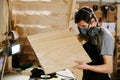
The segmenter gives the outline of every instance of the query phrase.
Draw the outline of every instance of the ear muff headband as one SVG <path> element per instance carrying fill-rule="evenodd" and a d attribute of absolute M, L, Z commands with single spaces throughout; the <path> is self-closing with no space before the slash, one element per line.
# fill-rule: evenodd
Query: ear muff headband
<path fill-rule="evenodd" d="M 85 9 L 81 9 L 84 11 L 88 13 L 91 20 L 92 16 L 93 13 Z"/>
<path fill-rule="evenodd" d="M 92 17 L 92 15 L 93 13 L 85 9 L 81 9 L 84 11 L 88 13 L 89 14 L 89 18 L 88 29 L 90 24 L 91 21 L 90 21 Z"/>

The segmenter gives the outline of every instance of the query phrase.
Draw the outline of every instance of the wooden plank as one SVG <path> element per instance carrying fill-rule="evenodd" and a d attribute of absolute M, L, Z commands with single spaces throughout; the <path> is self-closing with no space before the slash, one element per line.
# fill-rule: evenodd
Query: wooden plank
<path fill-rule="evenodd" d="M 81 70 L 70 68 L 70 70 L 73 74 L 77 80 L 82 80 L 83 74 L 83 70 Z"/>
<path fill-rule="evenodd" d="M 63 2 L 63 0 L 13 0 L 11 1 L 18 2 L 41 2 L 39 1 L 44 2 Z"/>
<path fill-rule="evenodd" d="M 49 3 L 41 2 L 31 2 L 33 3 L 29 2 L 13 2 L 13 10 L 20 11 L 30 10 L 35 11 L 50 11 L 52 15 L 53 14 L 64 14 L 69 13 L 70 8 L 71 4 L 70 6 L 64 2 L 58 2 L 54 3 L 50 2 Z"/>
<path fill-rule="evenodd" d="M 28 36 L 31 35 L 43 33 L 48 32 L 55 31 L 63 29 L 66 29 L 62 26 L 58 26 L 53 28 L 51 27 L 47 27 L 46 25 L 46 28 L 42 28 L 35 26 L 32 25 L 31 28 L 29 24 L 29 26 L 25 25 L 26 26 L 20 26 L 23 27 L 24 32 L 25 31 L 23 35 L 22 32 L 19 31 L 21 35 L 19 36 L 24 37 L 26 37 L 27 34 Z M 18 26 L 19 26 L 19 25 L 18 24 Z"/>
<path fill-rule="evenodd" d="M 116 74 L 118 69 L 118 62 L 119 58 L 118 60 L 119 56 L 118 56 L 120 53 L 118 51 L 119 45 L 116 41 L 115 46 L 115 51 L 114 60 L 114 64 L 113 68 L 114 66 L 113 70 L 114 74 Z M 120 19 L 120 4 L 117 4 L 117 19 L 116 24 L 117 22 L 116 29 L 116 34 L 117 32 L 116 37 L 117 35 L 116 40 L 119 35 L 120 37 L 120 21 L 119 23 Z"/>
<path fill-rule="evenodd" d="M 120 19 L 120 4 L 117 4 L 117 22 L 116 20 L 117 24 L 116 28 L 117 26 L 116 33 L 117 31 L 117 36 L 120 36 L 120 21 L 119 23 Z"/>
<path fill-rule="evenodd" d="M 50 2 L 43 2 L 46 0 L 30 0 L 33 2 L 31 2 L 24 0 L 13 0 L 12 3 L 13 7 L 12 5 L 13 12 L 12 19 L 14 22 L 15 27 L 18 26 L 23 28 L 25 34 L 26 33 L 28 35 L 32 35 L 40 33 L 47 32 L 51 31 L 58 30 L 68 27 L 69 27 L 71 18 L 72 18 L 72 15 L 74 11 L 73 10 L 75 4 L 75 0 L 50 0 Z"/>
<path fill-rule="evenodd" d="M 72 0 L 71 6 L 69 7 L 71 7 L 69 15 L 71 17 L 68 17 L 68 18 L 69 23 L 68 21 L 69 25 L 70 27 L 70 24 L 73 19 L 74 14 L 75 10 L 76 1 L 74 0 Z"/>
<path fill-rule="evenodd" d="M 6 35 L 3 35 L 7 32 L 8 26 L 8 16 L 9 18 L 8 13 L 9 15 L 8 9 L 8 5 L 6 0 L 1 0 L 0 3 L 0 13 L 1 11 L 0 16 L 0 41 L 2 44 L 2 41 L 6 39 Z M 0 48 L 4 47 L 3 46 L 3 45 L 4 44 L 0 45 Z"/>
<path fill-rule="evenodd" d="M 75 65 L 74 61 L 77 60 L 82 60 L 86 62 L 90 62 L 90 59 L 83 48 L 81 44 L 73 34 L 73 33 L 67 30 L 62 30 L 60 31 L 54 31 L 41 34 L 34 35 L 30 36 L 28 36 L 28 39 L 36 55 L 39 60 L 39 61 L 45 72 L 47 74 L 62 70 L 63 69 L 70 68 L 68 67 L 73 67 Z"/>
<path fill-rule="evenodd" d="M 67 15 L 63 15 L 53 16 L 47 15 L 49 16 L 45 15 L 47 16 L 43 15 L 27 15 L 23 14 L 25 15 L 16 15 L 15 19 L 16 17 L 17 20 L 16 21 L 21 24 L 28 25 L 38 25 L 47 26 L 45 25 L 49 26 L 47 25 L 54 26 L 64 26 L 62 25 L 66 26 L 64 25 L 68 26 L 68 21 L 67 17 L 69 17 Z"/>

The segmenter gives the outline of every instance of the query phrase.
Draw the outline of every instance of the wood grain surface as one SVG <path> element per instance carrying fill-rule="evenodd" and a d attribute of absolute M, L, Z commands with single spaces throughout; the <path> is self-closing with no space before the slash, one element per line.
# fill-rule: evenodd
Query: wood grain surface
<path fill-rule="evenodd" d="M 72 67 L 75 65 L 74 61 L 77 60 L 82 60 L 86 62 L 90 62 L 91 61 L 90 59 L 83 48 L 81 44 L 73 34 L 73 33 L 67 30 L 59 30 L 61 31 L 56 31 L 48 32 L 40 34 L 29 36 L 28 35 L 28 39 L 38 59 L 46 74 L 52 73 L 57 71 L 61 71 L 60 70 Z"/>

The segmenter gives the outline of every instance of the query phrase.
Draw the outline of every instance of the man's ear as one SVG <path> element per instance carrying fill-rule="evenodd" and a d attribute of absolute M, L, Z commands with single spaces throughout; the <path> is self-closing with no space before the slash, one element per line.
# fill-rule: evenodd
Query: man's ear
<path fill-rule="evenodd" d="M 91 23 L 95 22 L 95 19 L 93 18 L 91 18 Z"/>
<path fill-rule="evenodd" d="M 96 25 L 96 22 L 94 18 L 92 18 L 91 21 L 91 25 Z"/>

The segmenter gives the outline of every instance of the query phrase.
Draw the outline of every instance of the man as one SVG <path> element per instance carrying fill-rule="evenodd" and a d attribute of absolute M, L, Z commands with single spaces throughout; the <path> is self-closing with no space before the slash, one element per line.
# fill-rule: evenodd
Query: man
<path fill-rule="evenodd" d="M 107 30 L 102 27 L 98 27 L 98 21 L 92 9 L 88 7 L 82 7 L 77 13 L 76 11 L 75 18 L 75 23 L 77 24 L 79 31 L 80 32 L 79 37 L 85 40 L 86 41 L 84 45 L 83 46 L 86 51 L 90 57 L 92 61 L 93 62 L 87 63 L 86 63 L 83 61 L 75 61 L 76 65 L 76 66 L 73 67 L 76 69 L 82 69 L 83 71 L 83 79 L 81 80 L 110 80 L 109 74 L 112 72 L 113 68 L 113 61 L 114 45 L 114 39 L 111 34 Z"/>

